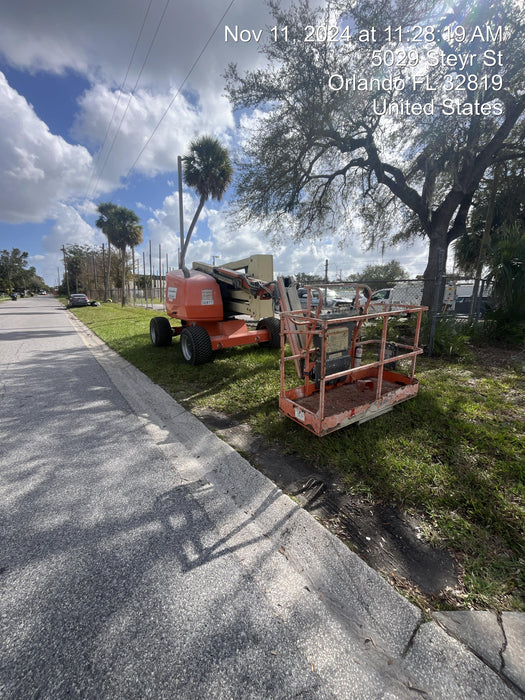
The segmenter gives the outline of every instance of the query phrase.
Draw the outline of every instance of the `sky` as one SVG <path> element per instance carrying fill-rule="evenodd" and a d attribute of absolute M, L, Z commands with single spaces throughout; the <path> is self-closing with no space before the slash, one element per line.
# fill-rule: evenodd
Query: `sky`
<path fill-rule="evenodd" d="M 236 62 L 241 71 L 255 67 L 264 60 L 253 37 L 271 22 L 264 0 L 66 0 L 3 0 L 0 9 L 0 249 L 18 248 L 29 253 L 29 262 L 51 287 L 63 273 L 61 247 L 69 244 L 102 245 L 106 239 L 95 225 L 97 204 L 108 201 L 135 210 L 144 229 L 144 242 L 137 252 L 162 249 L 171 266 L 176 266 L 179 235 L 177 156 L 186 154 L 190 141 L 205 134 L 216 137 L 233 151 L 242 139 L 242 122 L 227 100 L 222 75 L 229 62 Z M 208 201 L 190 243 L 186 261 L 227 262 L 258 253 L 273 253 L 275 274 L 324 273 L 326 259 L 330 279 L 362 271 L 367 264 L 380 264 L 396 258 L 412 276 L 424 273 L 428 250 L 423 240 L 399 250 L 365 251 L 358 239 L 347 241 L 343 248 L 328 237 L 300 244 L 284 241 L 275 249 L 254 225 L 232 230 L 228 208 L 232 195 L 229 191 L 222 202 Z M 194 193 L 184 188 L 184 214 L 187 228 L 198 203 Z M 226 41 L 225 27 L 248 30 L 245 42 Z"/>

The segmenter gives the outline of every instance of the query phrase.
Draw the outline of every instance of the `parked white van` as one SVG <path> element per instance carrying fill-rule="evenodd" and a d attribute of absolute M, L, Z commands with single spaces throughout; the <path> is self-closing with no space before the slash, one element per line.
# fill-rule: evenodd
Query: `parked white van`
<path fill-rule="evenodd" d="M 397 305 L 405 305 L 418 306 L 422 303 L 424 280 L 415 280 L 413 281 L 403 281 L 396 284 L 392 287 L 378 290 L 372 294 L 371 300 L 372 304 L 387 304 L 387 310 L 390 310 Z M 455 298 L 455 288 L 454 284 L 446 284 L 443 296 L 443 307 L 452 308 Z"/>

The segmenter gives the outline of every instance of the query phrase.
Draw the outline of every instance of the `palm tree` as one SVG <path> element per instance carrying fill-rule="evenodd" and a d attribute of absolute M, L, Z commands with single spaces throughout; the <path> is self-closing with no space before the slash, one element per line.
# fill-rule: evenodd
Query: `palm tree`
<path fill-rule="evenodd" d="M 143 238 L 143 230 L 139 223 L 139 218 L 133 211 L 124 207 L 115 205 L 111 203 L 100 204 L 98 210 L 101 215 L 95 224 L 108 236 L 108 269 L 107 286 L 109 286 L 109 272 L 111 243 L 121 251 L 122 267 L 122 306 L 125 306 L 126 250 L 128 246 L 133 248 L 142 242 Z M 107 293 L 105 290 L 105 295 L 107 299 Z"/>
<path fill-rule="evenodd" d="M 108 260 L 106 276 L 104 288 L 104 301 L 108 300 L 108 294 L 111 264 L 111 244 L 114 240 L 116 233 L 117 216 L 116 215 L 118 206 L 110 202 L 105 203 L 100 203 L 97 208 L 100 215 L 96 222 L 96 226 L 101 229 L 106 236 L 108 241 Z"/>
<path fill-rule="evenodd" d="M 183 176 L 185 184 L 196 190 L 200 197 L 198 206 L 187 233 L 181 253 L 180 266 L 184 270 L 184 261 L 190 239 L 200 214 L 209 197 L 220 202 L 233 176 L 233 169 L 228 152 L 217 139 L 209 136 L 204 136 L 190 143 L 189 153 L 182 158 L 183 164 Z"/>
<path fill-rule="evenodd" d="M 500 239 L 493 247 L 489 253 L 488 264 L 492 281 L 494 297 L 502 312 L 507 314 L 510 319 L 522 324 L 525 320 L 525 227 L 521 226 L 516 222 L 504 229 L 500 234 Z"/>
<path fill-rule="evenodd" d="M 120 249 L 122 258 L 122 299 L 121 303 L 123 307 L 126 303 L 125 292 L 126 270 L 126 250 L 128 246 L 134 248 L 142 242 L 143 238 L 143 229 L 139 222 L 138 216 L 131 210 L 124 207 L 117 207 L 116 216 L 116 232 L 114 242 L 115 246 Z"/>
<path fill-rule="evenodd" d="M 472 215 L 471 229 L 456 241 L 456 258 L 460 269 L 467 274 L 474 276 L 476 282 L 473 298 L 473 308 L 477 290 L 477 283 L 482 274 L 483 267 L 488 268 L 489 276 L 493 281 L 493 292 L 500 306 L 524 318 L 525 306 L 525 276 L 522 263 L 525 243 L 525 206 L 523 200 L 523 189 L 525 182 L 525 169 L 523 164 L 518 163 L 501 173 L 501 166 L 496 166 L 493 180 L 489 182 L 486 190 L 480 192 L 480 198 Z"/>

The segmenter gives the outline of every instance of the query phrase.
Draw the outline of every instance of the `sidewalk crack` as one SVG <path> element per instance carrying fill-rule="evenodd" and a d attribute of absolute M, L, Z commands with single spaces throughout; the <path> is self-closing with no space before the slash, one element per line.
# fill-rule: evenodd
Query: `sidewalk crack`
<path fill-rule="evenodd" d="M 505 631 L 501 612 L 497 612 L 497 620 L 502 634 L 503 640 L 502 645 L 499 651 L 500 663 L 500 668 L 499 672 L 502 673 L 504 672 L 505 664 L 504 654 L 507 648 L 508 642 Z"/>
<path fill-rule="evenodd" d="M 415 637 L 422 625 L 427 622 L 427 621 L 422 613 L 419 620 L 415 626 L 410 638 L 401 654 L 401 658 L 405 658 L 410 650 L 414 643 Z"/>

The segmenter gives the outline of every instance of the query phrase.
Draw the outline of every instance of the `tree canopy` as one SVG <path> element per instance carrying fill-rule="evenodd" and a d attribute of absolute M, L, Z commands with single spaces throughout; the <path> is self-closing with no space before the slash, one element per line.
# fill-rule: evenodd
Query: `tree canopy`
<path fill-rule="evenodd" d="M 434 281 L 444 274 L 448 245 L 466 231 L 475 195 L 485 174 L 498 164 L 524 155 L 525 72 L 523 58 L 525 43 L 525 7 L 517 0 L 502 0 L 496 4 L 481 0 L 454 0 L 449 4 L 428 0 L 333 0 L 325 10 L 312 9 L 306 0 L 297 0 L 283 10 L 275 0 L 269 2 L 275 26 L 262 49 L 268 62 L 263 68 L 241 74 L 234 64 L 226 72 L 227 91 L 235 108 L 248 110 L 247 123 L 251 123 L 239 161 L 237 204 L 240 219 L 261 222 L 271 231 L 291 231 L 296 239 L 319 236 L 319 232 L 360 233 L 373 245 L 380 237 L 396 242 L 418 235 L 429 241 L 429 256 L 425 274 L 424 303 L 433 304 Z"/>
<path fill-rule="evenodd" d="M 372 264 L 367 265 L 361 273 L 348 276 L 349 281 L 362 282 L 369 284 L 375 288 L 383 287 L 392 284 L 397 280 L 405 279 L 409 276 L 407 272 L 398 261 L 394 260 L 387 263 L 374 265 Z"/>
<path fill-rule="evenodd" d="M 459 269 L 468 275 L 474 275 L 479 261 L 483 267 L 488 264 L 491 251 L 506 237 L 509 230 L 516 226 L 525 234 L 525 163 L 516 162 L 503 169 L 499 169 L 495 177 L 485 180 L 476 195 L 470 227 L 455 243 L 456 261 Z M 485 234 L 485 246 L 481 245 Z"/>
<path fill-rule="evenodd" d="M 482 269 L 492 286 L 493 296 L 502 311 L 519 322 L 525 319 L 525 164 L 513 163 L 502 171 L 498 169 L 494 179 L 488 180 L 478 193 L 470 230 L 457 240 L 455 248 L 458 267 L 467 274 L 478 276 Z"/>
<path fill-rule="evenodd" d="M 0 287 L 4 290 L 10 292 L 14 290 L 25 291 L 23 290 L 36 291 L 47 287 L 43 279 L 37 275 L 35 267 L 28 267 L 28 261 L 29 255 L 27 251 L 22 251 L 17 248 L 13 248 L 10 252 L 6 249 L 0 251 Z"/>

